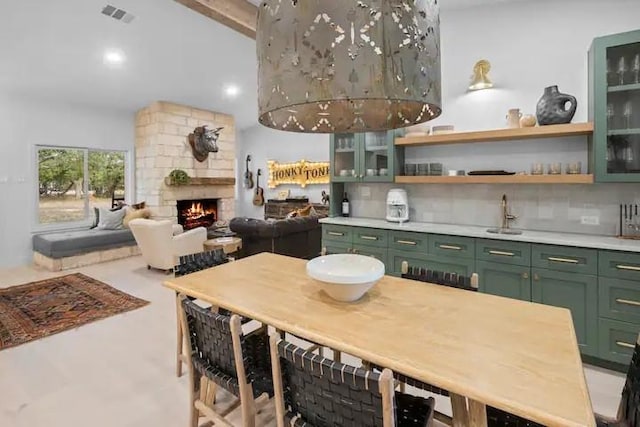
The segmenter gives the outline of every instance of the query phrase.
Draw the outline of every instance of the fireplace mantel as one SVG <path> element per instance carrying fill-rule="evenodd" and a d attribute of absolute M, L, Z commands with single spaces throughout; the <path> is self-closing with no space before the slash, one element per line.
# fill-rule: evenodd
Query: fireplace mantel
<path fill-rule="evenodd" d="M 236 179 L 227 177 L 208 177 L 190 178 L 189 183 L 185 184 L 173 184 L 170 178 L 166 176 L 165 181 L 165 185 L 170 186 L 193 186 L 216 185 L 225 185 L 223 186 L 235 185 Z"/>

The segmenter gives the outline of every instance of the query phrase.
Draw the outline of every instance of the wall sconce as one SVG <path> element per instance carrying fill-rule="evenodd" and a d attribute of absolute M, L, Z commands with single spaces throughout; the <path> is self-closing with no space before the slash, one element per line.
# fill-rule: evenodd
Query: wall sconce
<path fill-rule="evenodd" d="M 471 91 L 487 89 L 493 87 L 493 84 L 488 75 L 488 74 L 491 69 L 491 65 L 489 61 L 484 59 L 478 61 L 474 66 L 470 84 L 468 88 Z"/>

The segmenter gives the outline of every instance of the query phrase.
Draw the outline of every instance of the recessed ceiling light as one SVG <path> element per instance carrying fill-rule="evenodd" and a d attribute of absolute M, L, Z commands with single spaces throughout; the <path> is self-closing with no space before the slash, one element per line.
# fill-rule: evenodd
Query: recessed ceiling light
<path fill-rule="evenodd" d="M 232 84 L 228 85 L 224 88 L 224 90 L 225 94 L 229 97 L 234 97 L 238 96 L 240 92 L 240 88 L 236 85 Z"/>
<path fill-rule="evenodd" d="M 119 50 L 115 49 L 108 49 L 103 56 L 103 61 L 105 65 L 113 67 L 119 67 L 125 62 L 126 58 L 123 52 Z"/>

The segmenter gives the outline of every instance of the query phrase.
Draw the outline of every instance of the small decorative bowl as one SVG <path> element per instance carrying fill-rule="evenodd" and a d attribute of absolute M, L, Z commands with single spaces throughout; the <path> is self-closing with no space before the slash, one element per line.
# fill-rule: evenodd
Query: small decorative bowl
<path fill-rule="evenodd" d="M 313 259 L 307 263 L 307 274 L 318 282 L 323 290 L 333 299 L 344 302 L 352 302 L 359 299 L 385 275 L 385 267 L 382 262 L 372 257 L 354 254 L 335 254 L 323 256 Z"/>

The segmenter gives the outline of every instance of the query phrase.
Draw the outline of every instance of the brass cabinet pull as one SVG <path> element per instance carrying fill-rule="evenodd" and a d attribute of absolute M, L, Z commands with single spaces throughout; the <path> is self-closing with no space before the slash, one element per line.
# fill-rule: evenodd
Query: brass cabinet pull
<path fill-rule="evenodd" d="M 328 234 L 334 236 L 344 236 L 344 233 L 336 232 L 329 231 Z"/>
<path fill-rule="evenodd" d="M 623 299 L 618 298 L 614 301 L 616 301 L 616 303 L 634 306 L 640 307 L 640 302 L 636 301 Z"/>
<path fill-rule="evenodd" d="M 347 248 L 347 253 L 352 253 L 352 248 Z"/>
<path fill-rule="evenodd" d="M 529 273 L 525 272 L 522 274 L 522 278 L 524 279 L 528 279 L 529 277 Z"/>
<path fill-rule="evenodd" d="M 414 246 L 417 245 L 417 242 L 413 241 L 403 240 L 397 240 L 396 242 L 399 244 L 410 245 Z"/>
<path fill-rule="evenodd" d="M 539 281 L 539 279 L 540 279 L 538 274 L 536 272 L 533 276 L 533 280 L 535 281 Z"/>
<path fill-rule="evenodd" d="M 625 342 L 620 341 L 616 341 L 616 345 L 626 348 L 633 349 L 636 347 L 634 346 L 636 345 Z"/>
<path fill-rule="evenodd" d="M 511 257 L 515 256 L 515 254 L 511 252 L 507 252 L 492 250 L 491 250 L 487 252 L 492 255 L 507 256 Z"/>
<path fill-rule="evenodd" d="M 616 268 L 620 270 L 623 270 L 636 271 L 640 272 L 640 267 L 623 265 L 616 265 Z"/>
<path fill-rule="evenodd" d="M 579 262 L 578 260 L 565 258 L 552 257 L 548 257 L 549 262 L 550 261 L 564 263 L 578 264 Z"/>
<path fill-rule="evenodd" d="M 448 245 L 442 244 L 438 247 L 442 249 L 453 250 L 462 250 L 462 248 L 458 246 Z"/>
<path fill-rule="evenodd" d="M 370 240 L 375 241 L 379 240 L 378 237 L 372 236 L 368 236 L 364 235 L 359 237 L 364 240 Z"/>

